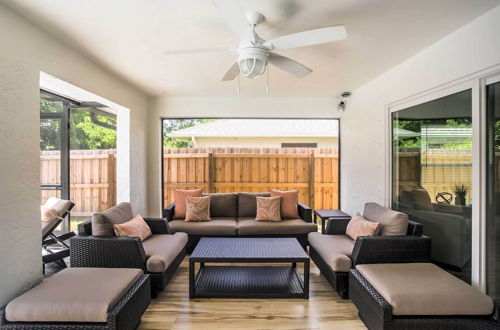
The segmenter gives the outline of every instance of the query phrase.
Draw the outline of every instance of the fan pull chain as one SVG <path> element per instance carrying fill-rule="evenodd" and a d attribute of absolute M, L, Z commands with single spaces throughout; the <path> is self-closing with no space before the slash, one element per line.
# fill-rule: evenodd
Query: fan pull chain
<path fill-rule="evenodd" d="M 269 94 L 269 67 L 268 65 L 266 72 L 267 70 L 266 75 L 266 94 Z"/>
<path fill-rule="evenodd" d="M 237 79 L 237 95 L 241 94 L 240 93 L 240 74 L 238 74 Z"/>

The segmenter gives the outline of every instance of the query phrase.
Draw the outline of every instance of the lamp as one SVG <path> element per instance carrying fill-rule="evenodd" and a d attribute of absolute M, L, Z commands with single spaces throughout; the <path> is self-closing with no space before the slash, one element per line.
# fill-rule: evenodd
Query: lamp
<path fill-rule="evenodd" d="M 238 60 L 239 69 L 241 73 L 245 76 L 249 78 L 256 78 L 261 76 L 265 72 L 267 65 L 267 52 L 262 49 L 258 47 L 250 47 L 241 49 Z"/>

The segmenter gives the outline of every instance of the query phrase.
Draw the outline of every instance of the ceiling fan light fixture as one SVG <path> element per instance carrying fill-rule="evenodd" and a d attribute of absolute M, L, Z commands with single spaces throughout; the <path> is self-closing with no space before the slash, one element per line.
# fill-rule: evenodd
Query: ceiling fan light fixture
<path fill-rule="evenodd" d="M 267 52 L 259 47 L 249 47 L 241 50 L 238 60 L 238 64 L 240 72 L 243 76 L 250 78 L 257 78 L 263 75 L 266 69 L 267 65 Z"/>

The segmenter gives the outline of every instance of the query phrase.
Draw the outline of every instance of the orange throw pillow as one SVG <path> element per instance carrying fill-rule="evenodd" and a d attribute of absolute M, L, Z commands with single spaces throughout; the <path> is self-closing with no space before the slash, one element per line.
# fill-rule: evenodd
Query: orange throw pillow
<path fill-rule="evenodd" d="M 281 203 L 281 217 L 284 219 L 295 219 L 299 218 L 298 209 L 298 190 L 283 191 L 271 189 L 271 196 L 274 197 L 279 196 L 282 198 Z"/>
<path fill-rule="evenodd" d="M 281 197 L 262 197 L 256 196 L 257 206 L 256 216 L 255 221 L 281 221 L 281 215 L 280 211 Z"/>
<path fill-rule="evenodd" d="M 137 216 L 130 220 L 126 222 L 121 224 L 117 224 L 113 225 L 113 228 L 116 236 L 125 237 L 139 237 L 143 242 L 147 238 L 152 235 L 152 231 L 143 218 L 138 214 Z"/>
<path fill-rule="evenodd" d="M 355 240 L 360 236 L 372 236 L 377 235 L 379 231 L 380 223 L 367 220 L 357 213 L 349 222 L 346 229 L 346 234 L 354 240 Z"/>
<path fill-rule="evenodd" d="M 211 196 L 197 197 L 190 197 L 188 194 L 186 197 L 186 214 L 185 221 L 189 222 L 190 221 L 211 221 L 210 214 L 210 204 Z"/>
<path fill-rule="evenodd" d="M 186 216 L 186 196 L 199 197 L 203 194 L 202 193 L 203 189 L 187 190 L 183 190 L 178 189 L 174 190 L 174 200 L 175 204 L 174 213 L 174 218 L 179 219 L 184 219 Z"/>

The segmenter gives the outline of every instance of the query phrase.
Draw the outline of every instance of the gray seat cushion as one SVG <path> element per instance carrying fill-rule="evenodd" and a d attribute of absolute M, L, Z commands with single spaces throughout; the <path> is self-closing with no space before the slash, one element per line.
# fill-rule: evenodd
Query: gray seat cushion
<path fill-rule="evenodd" d="M 352 266 L 352 262 L 351 257 L 355 242 L 349 237 L 345 235 L 324 235 L 318 232 L 308 234 L 308 240 L 310 245 L 333 270 L 337 272 L 348 272 Z"/>
<path fill-rule="evenodd" d="M 380 236 L 402 236 L 407 235 L 408 221 L 408 215 L 404 213 L 391 210 L 387 208 L 376 203 L 370 202 L 372 203 L 366 203 L 364 208 L 363 217 L 368 220 L 376 222 L 379 222 L 381 227 L 380 232 Z"/>
<path fill-rule="evenodd" d="M 238 218 L 238 236 L 253 235 L 294 235 L 307 234 L 318 230 L 317 224 L 309 223 L 301 219 L 288 219 L 280 221 L 257 221 L 249 217 Z"/>
<path fill-rule="evenodd" d="M 238 194 L 238 218 L 247 217 L 251 217 L 256 218 L 256 213 L 257 205 L 256 198 L 257 196 L 262 197 L 270 197 L 270 193 L 250 193 L 242 192 Z"/>
<path fill-rule="evenodd" d="M 146 267 L 147 271 L 153 273 L 163 273 L 171 264 L 184 247 L 185 247 L 188 240 L 188 235 L 182 232 L 178 232 L 172 235 L 157 234 L 149 237 L 144 241 L 142 242 L 147 258 L 148 256 Z"/>
<path fill-rule="evenodd" d="M 392 314 L 397 315 L 490 315 L 493 311 L 494 305 L 492 299 L 469 285 L 433 264 L 429 263 L 411 263 L 409 264 L 375 264 L 357 265 L 356 268 L 368 281 L 384 299 L 390 303 L 393 309 Z"/>
<path fill-rule="evenodd" d="M 113 227 L 114 224 L 120 224 L 126 222 L 130 220 L 134 217 L 130 203 L 126 202 L 121 203 L 103 212 L 97 212 L 92 215 L 92 235 L 97 236 L 114 236 L 114 232 Z"/>
<path fill-rule="evenodd" d="M 237 193 L 211 193 L 209 194 L 202 194 L 205 196 L 211 195 L 210 206 L 210 217 L 230 217 L 237 218 Z"/>
<path fill-rule="evenodd" d="M 8 321 L 15 322 L 106 322 L 109 312 L 121 298 L 143 274 L 142 270 L 126 268 L 67 268 L 50 277 L 35 287 L 10 302 L 6 307 L 5 316 Z"/>
<path fill-rule="evenodd" d="M 235 218 L 229 217 L 216 217 L 209 221 L 203 221 L 197 222 L 191 221 L 187 222 L 183 220 L 174 220 L 169 222 L 169 229 L 173 232 L 184 232 L 190 235 L 222 236 L 236 236 L 237 232 L 237 223 Z"/>

